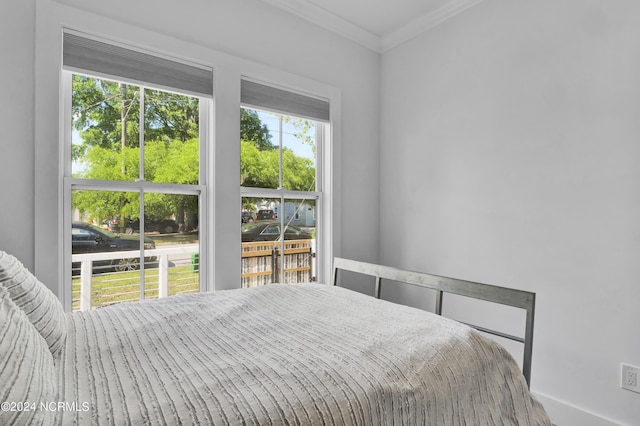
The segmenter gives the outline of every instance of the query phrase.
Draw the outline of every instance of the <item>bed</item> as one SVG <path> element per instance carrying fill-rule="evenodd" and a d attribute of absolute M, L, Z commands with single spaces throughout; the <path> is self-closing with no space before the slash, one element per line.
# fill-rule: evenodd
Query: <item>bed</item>
<path fill-rule="evenodd" d="M 434 314 L 388 302 L 334 285 L 313 283 L 277 285 L 180 296 L 138 303 L 124 303 L 87 312 L 64 314 L 58 300 L 12 257 L 0 251 L 0 424 L 204 424 L 237 425 L 478 425 L 493 424 L 550 425 L 544 409 L 530 393 L 524 374 L 504 348 L 467 325 Z M 394 269 L 336 258 L 336 269 L 373 271 L 378 289 L 382 280 L 401 278 Z M 434 281 L 440 290 L 460 290 L 446 281 Z M 410 281 L 423 282 L 426 276 L 407 272 Z M 332 284 L 342 284 L 337 271 Z"/>

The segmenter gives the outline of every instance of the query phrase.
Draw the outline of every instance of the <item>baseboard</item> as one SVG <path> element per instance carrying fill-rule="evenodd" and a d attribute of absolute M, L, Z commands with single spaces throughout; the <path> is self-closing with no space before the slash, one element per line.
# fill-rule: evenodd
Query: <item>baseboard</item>
<path fill-rule="evenodd" d="M 585 411 L 582 409 L 542 394 L 533 391 L 534 395 L 543 406 L 549 415 L 552 423 L 556 426 L 624 426 L 619 423 L 613 421 L 602 417 L 596 414 Z"/>

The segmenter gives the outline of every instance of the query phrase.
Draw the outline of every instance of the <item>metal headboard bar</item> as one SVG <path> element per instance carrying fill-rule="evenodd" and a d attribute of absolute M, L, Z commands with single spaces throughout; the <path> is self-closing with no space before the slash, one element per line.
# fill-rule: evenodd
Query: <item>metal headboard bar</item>
<path fill-rule="evenodd" d="M 396 281 L 427 288 L 436 291 L 436 302 L 435 313 L 442 316 L 443 293 L 449 293 L 501 304 L 526 310 L 526 317 L 524 338 L 503 333 L 499 331 L 470 324 L 467 325 L 484 332 L 519 342 L 524 344 L 523 374 L 530 387 L 535 301 L 535 293 L 491 285 L 400 269 L 392 267 L 336 257 L 334 260 L 333 285 L 338 285 L 338 270 L 345 270 L 376 277 L 376 283 L 374 296 L 380 299 L 381 285 L 382 279 Z"/>
<path fill-rule="evenodd" d="M 501 332 L 472 324 L 467 322 L 459 321 L 460 322 L 473 328 L 479 331 L 497 336 L 511 340 L 521 343 L 525 344 L 525 339 L 521 337 Z"/>

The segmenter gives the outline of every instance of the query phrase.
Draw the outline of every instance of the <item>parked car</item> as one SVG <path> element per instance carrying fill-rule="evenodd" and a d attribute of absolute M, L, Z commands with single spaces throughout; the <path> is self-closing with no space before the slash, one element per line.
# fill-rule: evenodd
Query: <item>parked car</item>
<path fill-rule="evenodd" d="M 145 233 L 150 232 L 158 232 L 162 234 L 174 233 L 178 232 L 179 226 L 176 221 L 169 219 L 157 219 L 145 217 L 144 225 Z M 122 225 L 118 219 L 114 219 L 109 222 L 109 230 L 113 232 L 121 232 L 122 229 L 125 234 L 131 234 L 140 230 L 140 222 L 139 218 L 135 219 L 131 219 L 125 218 Z"/>
<path fill-rule="evenodd" d="M 79 222 L 72 223 L 72 254 L 78 254 L 120 251 L 139 250 L 140 246 L 139 237 L 117 234 L 87 223 Z M 139 269 L 139 258 L 130 258 L 128 259 L 120 259 L 97 261 L 93 261 L 94 272 L 107 270 L 126 271 Z M 144 237 L 144 249 L 155 249 L 155 244 L 152 239 Z M 145 263 L 152 263 L 156 262 L 156 257 L 145 257 Z M 76 270 L 80 267 L 80 263 L 74 263 L 71 269 Z"/>
<path fill-rule="evenodd" d="M 258 211 L 256 216 L 256 220 L 273 220 L 277 219 L 276 215 L 274 211 L 269 209 L 262 209 Z"/>
<path fill-rule="evenodd" d="M 260 221 L 258 222 L 242 225 L 241 234 L 242 242 L 267 241 L 273 241 L 280 240 L 281 223 L 277 221 Z M 312 235 L 306 231 L 293 225 L 286 225 L 284 235 L 285 240 L 306 239 L 311 239 Z"/>
<path fill-rule="evenodd" d="M 248 211 L 242 211 L 241 214 L 241 223 L 250 223 L 255 221 L 256 219 L 256 213 Z"/>

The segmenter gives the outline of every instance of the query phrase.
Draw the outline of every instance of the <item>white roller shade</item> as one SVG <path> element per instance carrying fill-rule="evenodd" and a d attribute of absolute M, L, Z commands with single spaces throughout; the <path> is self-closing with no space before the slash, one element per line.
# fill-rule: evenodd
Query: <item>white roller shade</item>
<path fill-rule="evenodd" d="M 327 100 L 312 97 L 262 84 L 252 81 L 243 79 L 241 83 L 241 102 L 243 106 L 267 110 L 279 113 L 320 121 L 328 122 L 330 117 L 329 103 Z"/>
<path fill-rule="evenodd" d="M 198 95 L 211 97 L 213 93 L 213 69 L 202 66 L 197 66 L 162 57 L 83 36 L 70 31 L 65 31 L 63 35 L 63 67 L 69 70 L 112 77 L 119 80 L 123 80 L 137 84 L 147 84 L 164 88 L 175 89 Z"/>

